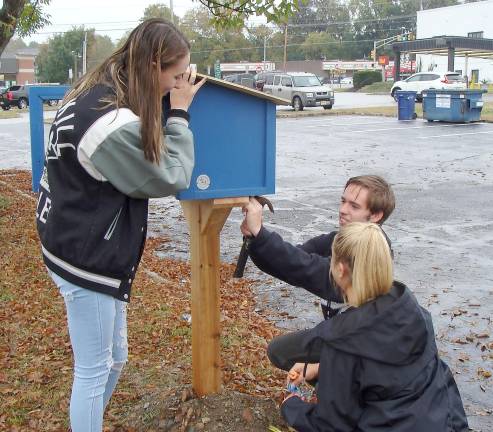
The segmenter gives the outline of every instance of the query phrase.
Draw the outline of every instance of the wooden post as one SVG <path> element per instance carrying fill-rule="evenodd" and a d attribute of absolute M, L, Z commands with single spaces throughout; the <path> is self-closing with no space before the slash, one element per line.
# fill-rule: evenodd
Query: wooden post
<path fill-rule="evenodd" d="M 195 392 L 200 396 L 218 392 L 221 388 L 220 329 L 220 233 L 233 207 L 247 205 L 249 198 L 231 198 L 204 200 L 180 201 L 189 226 L 190 236 L 191 273 L 192 291 L 191 307 L 192 315 L 192 381 Z"/>

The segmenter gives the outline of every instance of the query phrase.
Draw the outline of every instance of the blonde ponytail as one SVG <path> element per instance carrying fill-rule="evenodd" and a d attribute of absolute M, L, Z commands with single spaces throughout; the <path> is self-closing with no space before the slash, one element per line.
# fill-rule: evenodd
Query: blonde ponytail
<path fill-rule="evenodd" d="M 351 306 L 359 306 L 379 296 L 389 292 L 393 281 L 393 265 L 388 243 L 379 226 L 373 223 L 356 222 L 345 225 L 335 237 L 332 248 L 332 260 L 346 264 L 349 269 L 355 304 Z"/>

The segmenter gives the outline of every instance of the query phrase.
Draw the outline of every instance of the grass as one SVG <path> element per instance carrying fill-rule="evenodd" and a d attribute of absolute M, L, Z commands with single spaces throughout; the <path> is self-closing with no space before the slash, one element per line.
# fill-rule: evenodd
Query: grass
<path fill-rule="evenodd" d="M 344 92 L 354 92 L 354 88 L 352 87 L 337 87 L 337 84 L 335 84 L 332 88 L 335 93 Z"/>
<path fill-rule="evenodd" d="M 23 109 L 19 109 L 15 107 L 12 107 L 9 111 L 0 110 L 0 119 L 4 119 L 19 118 L 21 113 L 26 113 L 30 112 L 28 108 Z M 51 107 L 45 104 L 43 106 L 43 111 L 55 111 L 59 108 L 56 106 Z"/>
<path fill-rule="evenodd" d="M 2 195 L 0 195 L 0 211 L 1 211 L 8 208 L 9 206 L 10 200 L 6 197 Z"/>
<path fill-rule="evenodd" d="M 330 116 L 337 115 L 351 115 L 374 116 L 397 117 L 397 106 L 373 107 L 352 108 L 346 109 L 339 109 L 335 106 L 333 110 L 325 110 L 321 111 L 307 110 L 301 112 L 287 111 L 279 111 L 276 116 L 281 118 L 286 117 L 321 116 L 326 115 Z M 481 120 L 487 122 L 493 122 L 493 102 L 485 102 L 481 114 Z M 416 102 L 415 109 L 418 118 L 423 118 L 422 104 Z"/>
<path fill-rule="evenodd" d="M 390 94 L 390 90 L 393 84 L 393 82 L 378 82 L 371 84 L 363 87 L 357 91 L 361 93 L 374 94 Z"/>
<path fill-rule="evenodd" d="M 5 119 L 16 118 L 20 117 L 19 112 L 23 112 L 23 110 L 13 109 L 7 111 L 1 110 L 0 111 L 0 119 Z"/>

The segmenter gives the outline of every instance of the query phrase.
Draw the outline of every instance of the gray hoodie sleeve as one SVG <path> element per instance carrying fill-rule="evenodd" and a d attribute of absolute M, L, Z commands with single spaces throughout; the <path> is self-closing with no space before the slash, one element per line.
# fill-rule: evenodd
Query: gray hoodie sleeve
<path fill-rule="evenodd" d="M 180 118 L 170 118 L 166 124 L 164 141 L 166 149 L 162 151 L 159 165 L 146 160 L 141 144 L 140 119 L 127 109 L 119 109 L 106 114 L 96 121 L 86 133 L 79 144 L 78 153 L 78 159 L 81 164 L 91 176 L 101 181 L 108 181 L 121 192 L 134 198 L 149 198 L 173 195 L 189 186 L 194 163 L 194 156 L 193 137 L 186 121 Z"/>

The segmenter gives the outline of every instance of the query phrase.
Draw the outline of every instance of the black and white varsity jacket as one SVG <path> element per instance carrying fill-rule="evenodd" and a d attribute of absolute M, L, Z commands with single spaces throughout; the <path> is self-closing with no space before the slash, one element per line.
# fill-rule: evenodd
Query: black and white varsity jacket
<path fill-rule="evenodd" d="M 128 108 L 105 107 L 106 103 L 100 100 L 112 92 L 109 87 L 97 85 L 86 94 L 64 104 L 57 113 L 50 131 L 36 212 L 37 228 L 41 240 L 44 262 L 50 270 L 75 285 L 111 295 L 120 300 L 129 301 L 132 282 L 143 251 L 147 230 L 148 198 L 174 195 L 177 191 L 188 188 L 194 163 L 193 137 L 184 118 L 170 117 L 165 124 L 165 146 L 158 164 L 149 162 L 144 156 L 140 134 L 141 120 Z"/>

